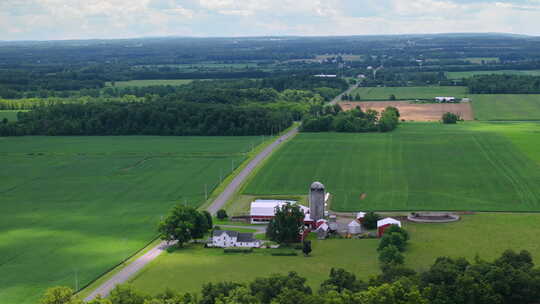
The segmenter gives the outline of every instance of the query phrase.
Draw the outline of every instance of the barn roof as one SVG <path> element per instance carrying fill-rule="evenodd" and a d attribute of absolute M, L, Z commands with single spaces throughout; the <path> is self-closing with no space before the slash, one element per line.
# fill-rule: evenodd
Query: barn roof
<path fill-rule="evenodd" d="M 351 221 L 348 225 L 348 227 L 360 227 L 361 225 L 355 220 Z"/>
<path fill-rule="evenodd" d="M 256 200 L 251 203 L 250 212 L 250 216 L 275 216 L 275 207 L 280 207 L 280 208 L 288 203 L 292 204 L 296 204 L 296 201 L 278 200 Z M 309 219 L 309 208 L 301 205 L 298 205 L 303 212 L 306 216 L 306 219 Z"/>
<path fill-rule="evenodd" d="M 377 227 L 379 227 L 387 225 L 399 225 L 397 226 L 401 227 L 401 222 L 395 219 L 391 218 L 384 218 L 384 219 L 377 221 Z"/>

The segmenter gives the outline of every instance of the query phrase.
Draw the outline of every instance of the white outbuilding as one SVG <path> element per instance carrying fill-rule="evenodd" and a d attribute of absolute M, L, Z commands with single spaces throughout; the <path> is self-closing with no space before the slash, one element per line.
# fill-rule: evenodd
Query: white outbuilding
<path fill-rule="evenodd" d="M 360 234 L 361 232 L 361 226 L 355 219 L 348 224 L 348 233 L 353 234 Z"/>

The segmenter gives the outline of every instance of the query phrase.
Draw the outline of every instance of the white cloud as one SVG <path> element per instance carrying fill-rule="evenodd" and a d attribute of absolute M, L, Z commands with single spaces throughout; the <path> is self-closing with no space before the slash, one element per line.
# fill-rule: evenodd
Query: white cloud
<path fill-rule="evenodd" d="M 425 0 L 196 0 L 97 0 L 90 1 L 74 0 L 0 0 L 0 39 L 45 39 L 138 37 L 152 35 L 195 35 L 199 36 L 248 35 L 330 35 L 454 32 L 508 32 L 528 34 L 540 34 L 540 0 L 499 1 Z"/>

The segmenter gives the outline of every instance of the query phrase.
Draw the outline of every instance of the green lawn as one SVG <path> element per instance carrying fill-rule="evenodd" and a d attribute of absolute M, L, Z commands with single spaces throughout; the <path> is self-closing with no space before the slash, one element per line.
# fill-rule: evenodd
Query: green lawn
<path fill-rule="evenodd" d="M 188 79 L 166 79 L 164 80 L 139 80 L 121 81 L 117 81 L 114 86 L 122 88 L 123 87 L 140 87 L 149 86 L 168 85 L 175 86 L 187 84 L 191 83 L 194 80 Z M 111 86 L 113 85 L 109 82 L 108 81 L 107 86 Z"/>
<path fill-rule="evenodd" d="M 475 71 L 453 72 L 446 72 L 447 78 L 452 79 L 457 79 L 468 78 L 477 75 L 483 75 L 500 74 L 523 75 L 540 76 L 540 70 L 495 70 L 491 71 Z"/>
<path fill-rule="evenodd" d="M 371 100 L 389 100 L 389 96 L 393 94 L 398 99 L 432 99 L 438 96 L 452 96 L 458 98 L 466 97 L 468 95 L 466 87 L 427 86 L 423 87 L 361 87 L 354 90 L 352 94 L 354 95 L 359 94 L 362 100 L 368 101 Z"/>
<path fill-rule="evenodd" d="M 540 153 L 540 124 L 486 123 L 470 122 L 457 125 L 444 125 L 436 123 L 404 123 L 396 131 L 389 133 L 346 134 L 342 133 L 302 133 L 274 154 L 245 189 L 244 194 L 253 195 L 296 195 L 306 194 L 311 183 L 316 180 L 322 181 L 333 196 L 331 209 L 339 211 L 382 210 L 469 210 L 492 211 L 540 211 Z"/>
<path fill-rule="evenodd" d="M 284 257 L 270 256 L 262 250 L 249 254 L 224 254 L 220 249 L 205 249 L 198 247 L 192 247 L 165 254 L 153 262 L 135 277 L 132 281 L 136 288 L 150 294 L 156 294 L 168 288 L 183 292 L 200 292 L 201 285 L 207 282 L 234 281 L 245 282 L 274 273 L 285 273 L 296 270 L 300 275 L 308 278 L 308 284 L 315 289 L 327 278 L 331 267 L 341 267 L 353 272 L 363 280 L 379 272 L 376 248 L 379 240 L 330 240 L 320 241 L 314 240 L 312 256 L 308 259 L 300 255 L 295 257 Z M 538 264 L 540 257 L 540 214 L 500 214 L 480 214 L 464 216 L 460 222 L 445 224 L 427 224 L 405 223 L 405 227 L 411 234 L 410 245 L 405 253 L 407 266 L 420 270 L 428 268 L 438 256 L 465 257 L 472 259 L 478 254 L 482 259 L 491 260 L 497 257 L 505 250 L 511 248 L 515 250 L 529 249 Z"/>
<path fill-rule="evenodd" d="M 303 257 L 300 251 L 298 256 L 271 256 L 268 250 L 258 250 L 254 253 L 248 254 L 224 254 L 222 249 L 206 249 L 194 246 L 163 255 L 140 272 L 132 281 L 136 288 L 148 293 L 159 293 L 168 287 L 180 291 L 199 291 L 202 284 L 208 282 L 234 281 L 245 282 L 261 276 L 267 276 L 273 273 L 285 273 L 295 270 L 301 275 L 310 278 L 308 283 L 315 288 L 328 276 L 331 267 L 342 267 L 364 276 L 376 274 L 378 269 L 376 248 L 379 240 L 373 239 L 371 240 L 341 240 L 313 241 L 313 255 L 309 258 Z"/>
<path fill-rule="evenodd" d="M 219 181 L 219 175 L 230 173 L 232 160 L 237 165 L 241 163 L 252 143 L 261 141 L 260 137 L 186 137 L 121 136 L 115 137 L 24 137 L 0 138 L 0 206 L 0 274 L 0 304 L 17 304 L 34 303 L 46 288 L 58 285 L 75 286 L 77 280 L 80 288 L 141 248 L 155 237 L 157 221 L 177 202 L 198 206 L 204 201 L 204 184 L 210 192 Z"/>
<path fill-rule="evenodd" d="M 481 120 L 540 120 L 540 95 L 514 94 L 480 94 L 476 95 L 471 95 L 473 108 L 476 119 Z"/>

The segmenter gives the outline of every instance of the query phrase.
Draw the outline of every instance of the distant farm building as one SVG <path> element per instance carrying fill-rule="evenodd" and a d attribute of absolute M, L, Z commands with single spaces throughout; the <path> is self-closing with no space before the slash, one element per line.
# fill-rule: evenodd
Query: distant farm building
<path fill-rule="evenodd" d="M 350 222 L 347 227 L 348 229 L 348 233 L 351 234 L 360 234 L 362 229 L 360 224 L 355 220 L 354 220 Z"/>
<path fill-rule="evenodd" d="M 265 224 L 270 222 L 270 221 L 275 215 L 276 208 L 280 208 L 288 203 L 293 204 L 297 204 L 297 201 L 279 200 L 265 200 L 259 199 L 251 202 L 250 212 L 251 224 Z M 306 225 L 313 225 L 314 221 L 310 216 L 310 208 L 300 205 L 298 205 L 305 215 L 304 221 Z"/>
<path fill-rule="evenodd" d="M 456 101 L 456 98 L 454 97 L 435 97 L 435 101 L 442 103 L 447 102 L 452 102 L 452 103 Z"/>
<path fill-rule="evenodd" d="M 208 245 L 211 247 L 223 247 L 221 248 L 232 247 L 257 248 L 261 246 L 261 241 L 254 238 L 252 233 L 241 233 L 234 231 L 214 230 L 212 236 L 212 242 Z"/>
<path fill-rule="evenodd" d="M 316 74 L 318 75 L 314 75 L 314 77 L 325 78 L 335 78 L 338 76 L 334 74 Z"/>
<path fill-rule="evenodd" d="M 378 236 L 381 237 L 384 235 L 384 231 L 389 227 L 393 225 L 397 225 L 397 226 L 401 227 L 401 222 L 392 218 L 385 218 L 383 219 L 378 221 L 377 224 Z"/>

